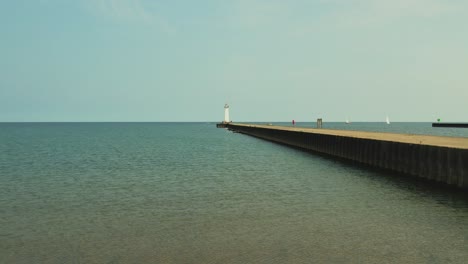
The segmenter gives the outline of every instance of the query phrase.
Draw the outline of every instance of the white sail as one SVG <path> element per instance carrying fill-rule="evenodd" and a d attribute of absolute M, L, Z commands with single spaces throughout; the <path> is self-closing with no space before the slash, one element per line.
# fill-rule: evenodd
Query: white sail
<path fill-rule="evenodd" d="M 390 124 L 390 121 L 388 115 L 386 118 L 386 123 L 389 124 Z"/>

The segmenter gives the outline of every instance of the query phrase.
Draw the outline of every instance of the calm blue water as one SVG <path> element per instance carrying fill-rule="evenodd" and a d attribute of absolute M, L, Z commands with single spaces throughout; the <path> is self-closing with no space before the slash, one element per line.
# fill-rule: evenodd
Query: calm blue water
<path fill-rule="evenodd" d="M 202 123 L 0 123 L 0 263 L 465 263 L 468 258 L 468 196 L 466 191 L 440 187 L 390 172 L 386 172 L 314 155 L 223 129 L 216 129 L 214 124 Z M 354 123 L 350 125 L 326 123 L 325 127 L 332 128 L 446 135 L 468 137 L 468 129 L 431 128 L 429 123 L 394 123 L 390 126 L 374 123 Z"/>

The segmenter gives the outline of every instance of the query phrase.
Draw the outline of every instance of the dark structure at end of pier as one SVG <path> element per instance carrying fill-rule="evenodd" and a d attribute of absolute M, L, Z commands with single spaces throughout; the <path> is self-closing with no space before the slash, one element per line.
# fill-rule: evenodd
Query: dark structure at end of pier
<path fill-rule="evenodd" d="M 380 133 L 372 132 L 340 130 L 317 129 L 296 127 L 268 126 L 232 123 L 225 123 L 225 127 L 236 132 L 295 147 L 357 162 L 379 168 L 391 170 L 414 176 L 463 188 L 468 188 L 468 138 L 443 137 L 407 134 Z"/>
<path fill-rule="evenodd" d="M 222 123 L 217 123 L 216 126 L 218 128 L 227 128 L 228 126 L 231 122 L 220 122 Z"/>

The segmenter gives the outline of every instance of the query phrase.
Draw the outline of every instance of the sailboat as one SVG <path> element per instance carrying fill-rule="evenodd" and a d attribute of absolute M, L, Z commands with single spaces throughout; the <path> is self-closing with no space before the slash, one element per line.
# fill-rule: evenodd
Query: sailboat
<path fill-rule="evenodd" d="M 346 124 L 350 124 L 351 123 L 347 117 L 345 123 Z"/>
<path fill-rule="evenodd" d="M 389 124 L 390 124 L 390 121 L 388 115 L 386 118 L 386 123 Z"/>

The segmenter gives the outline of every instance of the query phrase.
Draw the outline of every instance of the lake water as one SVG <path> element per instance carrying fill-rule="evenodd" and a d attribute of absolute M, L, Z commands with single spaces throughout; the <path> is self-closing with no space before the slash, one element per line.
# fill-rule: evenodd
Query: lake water
<path fill-rule="evenodd" d="M 0 123 L 0 263 L 465 263 L 468 259 L 468 195 L 466 191 L 436 185 L 402 175 L 323 157 L 222 129 L 216 129 L 213 123 Z M 429 123 L 393 123 L 389 126 L 377 123 L 324 123 L 325 128 L 349 129 L 468 137 L 468 129 L 444 128 L 431 128 Z M 315 124 L 299 123 L 301 127 Z"/>

